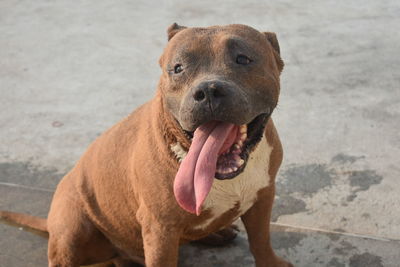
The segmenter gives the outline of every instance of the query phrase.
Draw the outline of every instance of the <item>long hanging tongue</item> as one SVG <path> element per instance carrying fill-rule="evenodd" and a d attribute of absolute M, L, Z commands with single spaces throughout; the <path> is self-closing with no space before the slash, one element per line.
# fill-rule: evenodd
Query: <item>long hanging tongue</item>
<path fill-rule="evenodd" d="M 213 121 L 200 126 L 196 130 L 189 150 L 187 155 L 182 162 L 175 178 L 174 185 L 174 191 L 175 197 L 180 206 L 189 212 L 199 215 L 201 211 L 201 207 L 211 188 L 215 173 L 217 163 L 218 155 L 232 145 L 235 139 L 237 133 L 238 127 L 233 124 L 225 122 L 217 122 Z"/>

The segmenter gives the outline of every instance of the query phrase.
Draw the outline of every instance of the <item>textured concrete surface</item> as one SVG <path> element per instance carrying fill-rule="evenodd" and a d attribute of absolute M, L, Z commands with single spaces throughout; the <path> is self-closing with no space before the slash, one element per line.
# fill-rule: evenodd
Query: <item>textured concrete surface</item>
<path fill-rule="evenodd" d="M 285 148 L 285 160 L 279 175 L 277 195 L 273 216 L 273 244 L 279 254 L 299 266 L 363 267 L 368 266 L 399 266 L 400 258 L 400 184 L 398 180 L 400 173 L 400 57 L 400 2 L 395 0 L 381 1 L 283 1 L 185 1 L 43 1 L 2 0 L 0 6 L 0 208 L 46 216 L 52 192 L 64 173 L 70 169 L 88 145 L 98 135 L 153 95 L 160 72 L 157 61 L 166 42 L 165 28 L 174 21 L 189 26 L 204 26 L 217 24 L 244 23 L 259 29 L 277 32 L 286 66 L 282 76 L 282 92 L 279 106 L 273 115 Z M 0 266 L 46 266 L 46 241 L 22 230 L 0 224 Z M 231 247 L 211 249 L 192 245 L 182 248 L 180 266 L 250 266 L 254 263 L 246 243 L 246 237 L 243 232 Z"/>

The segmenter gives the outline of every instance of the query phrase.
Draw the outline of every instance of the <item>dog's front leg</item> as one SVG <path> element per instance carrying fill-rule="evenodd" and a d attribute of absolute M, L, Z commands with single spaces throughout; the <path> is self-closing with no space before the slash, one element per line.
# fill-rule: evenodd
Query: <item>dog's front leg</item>
<path fill-rule="evenodd" d="M 180 234 L 180 230 L 173 227 L 164 225 L 158 222 L 153 219 L 147 218 L 142 221 L 142 233 L 144 249 L 145 259 L 145 263 L 146 267 L 173 267 L 177 266 L 179 245 Z"/>
<path fill-rule="evenodd" d="M 293 265 L 276 256 L 271 246 L 270 239 L 270 234 L 269 230 L 271 213 L 274 196 L 274 185 L 270 185 L 269 187 L 260 192 L 259 197 L 256 202 L 241 218 L 247 231 L 250 249 L 255 259 L 256 265 L 258 267 L 289 267 Z"/>

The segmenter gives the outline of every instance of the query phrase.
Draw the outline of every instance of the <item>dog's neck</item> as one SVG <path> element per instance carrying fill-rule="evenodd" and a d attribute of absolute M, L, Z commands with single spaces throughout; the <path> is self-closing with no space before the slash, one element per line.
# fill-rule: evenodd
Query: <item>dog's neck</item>
<path fill-rule="evenodd" d="M 169 110 L 167 110 L 162 94 L 158 91 L 156 98 L 157 104 L 160 105 L 158 117 L 159 125 L 162 131 L 164 140 L 166 145 L 167 145 L 168 149 L 179 162 L 185 157 L 190 146 L 190 142 L 183 131 L 183 130 L 178 123 Z"/>

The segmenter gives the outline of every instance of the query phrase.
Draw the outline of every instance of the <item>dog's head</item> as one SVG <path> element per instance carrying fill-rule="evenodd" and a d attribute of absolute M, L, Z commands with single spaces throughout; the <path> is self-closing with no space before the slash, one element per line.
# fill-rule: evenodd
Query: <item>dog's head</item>
<path fill-rule="evenodd" d="M 169 42 L 160 59 L 160 65 L 163 71 L 160 84 L 165 105 L 189 138 L 194 137 L 190 150 L 194 146 L 201 151 L 207 135 L 217 137 L 221 141 L 213 148 L 216 155 L 215 177 L 219 179 L 229 179 L 238 175 L 245 167 L 249 154 L 261 138 L 267 121 L 278 102 L 280 87 L 279 77 L 283 68 L 278 41 L 275 34 L 270 32 L 260 32 L 250 27 L 243 25 L 216 26 L 204 28 L 189 28 L 173 24 L 168 28 L 168 36 Z"/>

